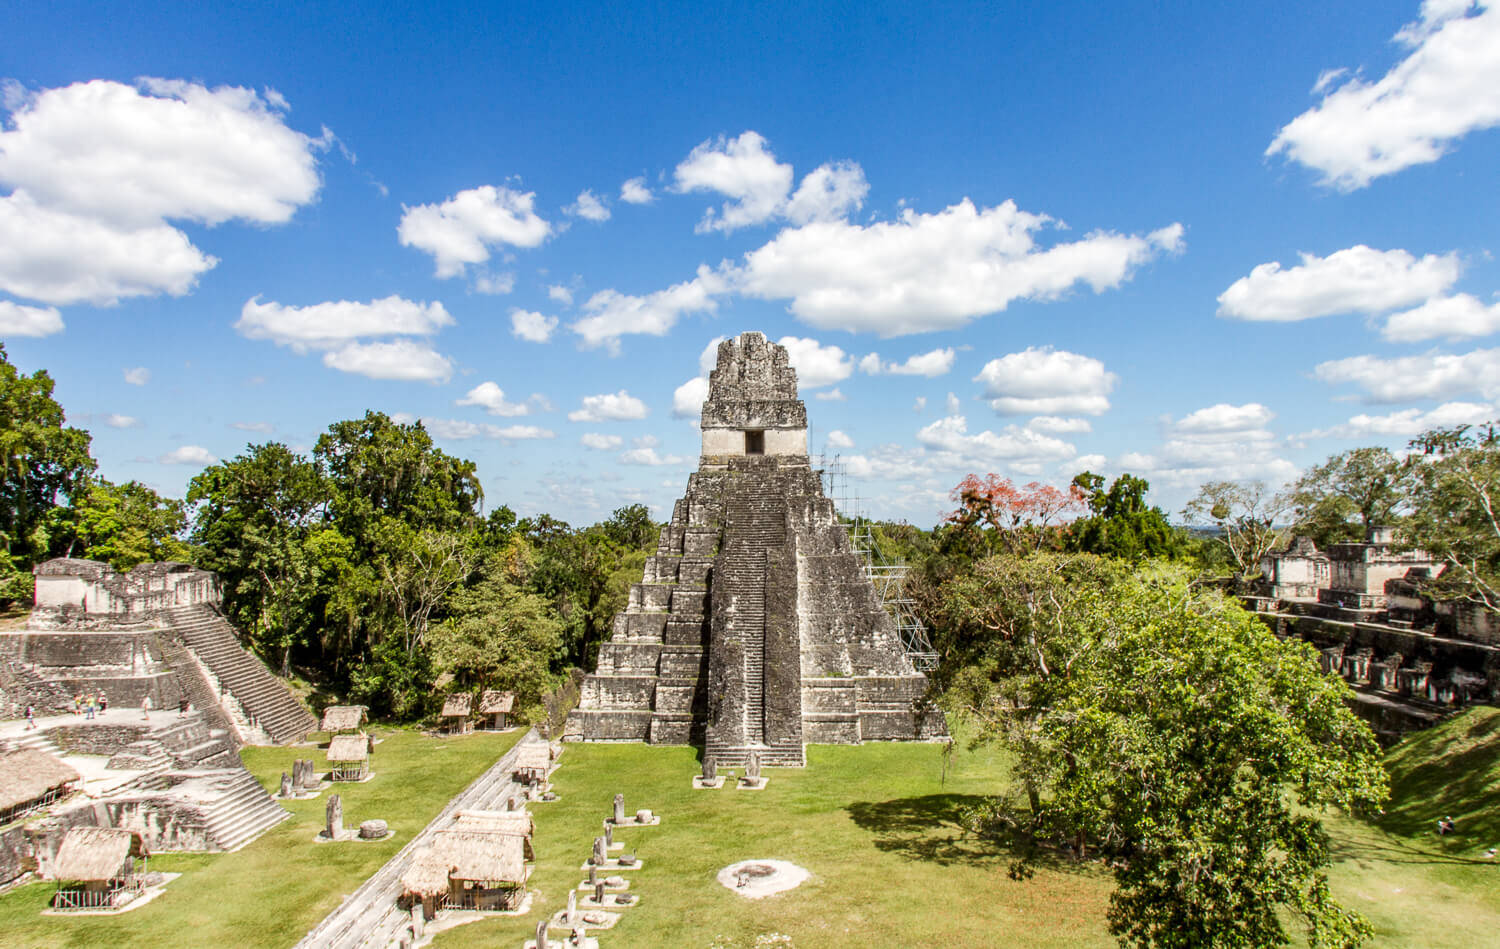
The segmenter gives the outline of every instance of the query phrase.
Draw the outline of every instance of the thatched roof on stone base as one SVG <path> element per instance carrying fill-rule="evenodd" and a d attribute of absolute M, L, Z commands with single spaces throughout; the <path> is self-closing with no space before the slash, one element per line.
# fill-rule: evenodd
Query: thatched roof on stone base
<path fill-rule="evenodd" d="M 515 697 L 513 692 L 494 690 L 487 690 L 482 693 L 479 708 L 479 713 L 485 715 L 501 713 L 509 713 L 513 711 Z"/>
<path fill-rule="evenodd" d="M 529 743 L 519 749 L 514 767 L 517 770 L 547 770 L 551 764 L 551 752 L 549 746 L 544 743 Z"/>
<path fill-rule="evenodd" d="M 425 897 L 446 894 L 449 890 L 451 880 L 459 880 L 524 884 L 530 875 L 523 854 L 524 838 L 505 834 L 443 830 L 436 833 L 432 844 L 418 853 L 402 879 L 404 894 Z"/>
<path fill-rule="evenodd" d="M 472 695 L 468 693 L 461 693 L 448 696 L 445 701 L 440 717 L 464 717 L 469 716 L 472 702 Z"/>
<path fill-rule="evenodd" d="M 338 732 L 358 729 L 367 717 L 367 707 L 360 705 L 352 706 L 330 706 L 324 710 L 320 730 L 330 732 Z"/>
<path fill-rule="evenodd" d="M 6 810 L 33 800 L 58 787 L 80 780 L 80 773 L 56 757 L 36 749 L 20 748 L 0 756 L 0 810 Z"/>
<path fill-rule="evenodd" d="M 327 754 L 327 761 L 332 762 L 360 762 L 368 759 L 368 743 L 366 737 L 362 733 L 352 735 L 338 735 L 331 740 Z"/>
<path fill-rule="evenodd" d="M 53 877 L 58 880 L 80 882 L 109 880 L 119 875 L 127 856 L 148 856 L 149 851 L 141 835 L 137 832 L 112 828 L 72 828 L 67 831 L 53 861 Z"/>

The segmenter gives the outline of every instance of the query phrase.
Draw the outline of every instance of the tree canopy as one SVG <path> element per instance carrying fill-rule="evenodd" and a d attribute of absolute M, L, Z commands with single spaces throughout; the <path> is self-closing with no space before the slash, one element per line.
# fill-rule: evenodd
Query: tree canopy
<path fill-rule="evenodd" d="M 1126 944 L 1145 946 L 1258 946 L 1286 944 L 1283 912 L 1302 922 L 1313 946 L 1351 946 L 1370 932 L 1364 921 L 1332 900 L 1324 871 L 1331 859 L 1317 812 L 1322 807 L 1373 808 L 1384 798 L 1385 782 L 1373 736 L 1344 703 L 1349 689 L 1341 680 L 1321 675 L 1309 645 L 1281 640 L 1232 601 L 1188 586 L 1184 572 L 1162 567 L 1140 570 L 1085 555 L 1040 555 L 1022 559 L 993 558 L 945 591 L 942 646 L 952 697 L 973 712 L 988 737 L 1006 740 L 1018 755 L 1017 772 L 1027 797 L 1024 807 L 1001 803 L 993 824 L 1040 848 L 1055 840 L 1108 858 L 1119 884 L 1110 908 L 1110 928 Z M 1031 849 L 1014 870 L 1024 875 L 1040 849 Z"/>

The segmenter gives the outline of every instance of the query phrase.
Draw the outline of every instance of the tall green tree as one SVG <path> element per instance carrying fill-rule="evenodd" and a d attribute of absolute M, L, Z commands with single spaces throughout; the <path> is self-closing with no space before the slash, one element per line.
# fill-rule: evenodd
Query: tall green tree
<path fill-rule="evenodd" d="M 1403 525 L 1402 540 L 1435 556 L 1445 567 L 1436 589 L 1480 603 L 1492 610 L 1500 609 L 1500 431 L 1493 422 L 1479 426 L 1463 426 L 1429 431 L 1410 443 L 1415 452 L 1408 465 L 1412 486 L 1409 517 Z"/>
<path fill-rule="evenodd" d="M 194 507 L 193 541 L 201 548 L 200 564 L 218 574 L 223 586 L 225 608 L 262 655 L 289 673 L 292 648 L 307 641 L 319 624 L 317 605 L 319 589 L 312 562 L 305 545 L 311 533 L 323 522 L 331 496 L 328 483 L 314 463 L 279 442 L 250 446 L 238 457 L 206 468 L 190 481 L 186 500 Z"/>
<path fill-rule="evenodd" d="M 70 508 L 57 510 L 54 532 L 54 551 L 65 539 L 67 545 L 62 554 L 109 562 L 117 570 L 128 570 L 139 563 L 157 561 L 188 561 L 192 555 L 191 548 L 180 538 L 187 528 L 186 506 L 182 501 L 163 497 L 147 486 L 135 481 L 116 485 L 104 479 L 97 479 L 81 492 Z"/>
<path fill-rule="evenodd" d="M 1408 468 L 1388 450 L 1380 447 L 1367 447 L 1349 450 L 1329 457 L 1323 464 L 1313 467 L 1292 486 L 1289 499 L 1295 520 L 1294 532 L 1311 537 L 1318 546 L 1363 540 L 1371 527 L 1396 525 L 1402 515 L 1410 486 Z"/>
<path fill-rule="evenodd" d="M 1279 543 L 1284 532 L 1275 526 L 1275 521 L 1286 509 L 1288 502 L 1284 496 L 1272 493 L 1263 481 L 1255 480 L 1241 482 L 1220 480 L 1205 483 L 1181 512 L 1188 523 L 1202 523 L 1215 525 L 1221 531 L 1216 539 L 1227 552 L 1239 576 L 1249 578 L 1259 574 L 1261 559 Z"/>
<path fill-rule="evenodd" d="M 17 371 L 0 343 L 0 546 L 0 600 L 11 601 L 30 596 L 29 567 L 48 556 L 53 540 L 47 529 L 53 510 L 78 498 L 87 488 L 96 466 L 89 452 L 91 439 L 86 431 L 67 425 L 62 407 L 53 399 L 54 381 L 42 369 L 28 376 Z"/>
<path fill-rule="evenodd" d="M 1283 919 L 1297 920 L 1312 946 L 1354 946 L 1371 932 L 1366 922 L 1333 900 L 1328 887 L 1329 843 L 1318 816 L 1323 808 L 1374 808 L 1384 799 L 1385 781 L 1373 735 L 1347 707 L 1348 685 L 1321 674 L 1310 645 L 1279 639 L 1229 598 L 1191 588 L 1183 571 L 1154 566 L 1127 572 L 1120 563 L 1042 555 L 1025 564 L 984 562 L 971 582 L 955 585 L 946 599 L 950 622 L 966 630 L 971 642 L 943 661 L 958 661 L 956 696 L 976 711 L 990 736 L 1011 741 L 1027 800 L 1024 812 L 1000 806 L 1001 823 L 1040 846 L 1054 840 L 1107 859 L 1117 879 L 1108 919 L 1123 945 L 1172 947 L 1273 946 L 1289 942 Z M 1030 851 L 1014 869 L 1024 876 L 1039 851 Z"/>
<path fill-rule="evenodd" d="M 1087 471 L 1075 477 L 1072 484 L 1074 492 L 1081 497 L 1091 513 L 1073 522 L 1069 530 L 1068 545 L 1071 550 L 1133 561 L 1176 556 L 1182 546 L 1179 532 L 1169 524 L 1161 508 L 1146 503 L 1145 496 L 1150 482 L 1126 473 L 1120 476 L 1105 490 L 1103 477 Z"/>
<path fill-rule="evenodd" d="M 554 682 L 549 663 L 561 647 L 562 623 L 544 598 L 515 584 L 502 557 L 488 563 L 479 582 L 455 593 L 448 618 L 433 628 L 431 639 L 436 669 L 453 674 L 461 686 L 482 690 L 492 688 L 514 691 L 519 709 L 538 707 Z"/>

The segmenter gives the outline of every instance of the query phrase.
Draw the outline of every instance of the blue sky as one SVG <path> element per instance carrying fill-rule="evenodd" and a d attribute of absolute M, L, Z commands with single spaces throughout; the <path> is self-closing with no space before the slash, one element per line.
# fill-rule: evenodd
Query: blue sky
<path fill-rule="evenodd" d="M 697 461 L 701 355 L 715 339 L 752 329 L 791 343 L 818 449 L 841 454 L 868 513 L 931 525 L 964 474 L 983 471 L 1062 484 L 1081 469 L 1146 476 L 1156 501 L 1175 511 L 1206 479 L 1261 478 L 1275 486 L 1333 452 L 1365 443 L 1399 447 L 1425 427 L 1491 418 L 1500 390 L 1500 231 L 1500 9 L 1447 1 L 1319 5 L 1069 4 L 932 8 L 914 4 L 595 6 L 150 5 L 16 4 L 1 13 L 0 336 L 18 367 L 51 371 L 71 420 L 90 429 L 103 474 L 179 495 L 202 465 L 271 438 L 306 449 L 329 423 L 374 409 L 425 421 L 444 449 L 477 461 L 488 503 L 588 523 L 637 500 L 664 516 Z"/>

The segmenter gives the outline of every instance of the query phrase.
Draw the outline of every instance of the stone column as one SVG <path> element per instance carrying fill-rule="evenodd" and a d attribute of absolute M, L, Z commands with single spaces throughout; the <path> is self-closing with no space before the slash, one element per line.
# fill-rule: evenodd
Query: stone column
<path fill-rule="evenodd" d="M 594 838 L 593 851 L 591 857 L 591 863 L 597 866 L 602 866 L 606 860 L 606 849 L 603 836 Z"/>
<path fill-rule="evenodd" d="M 548 920 L 544 918 L 538 922 L 535 933 L 535 943 L 536 949 L 549 949 L 550 944 L 548 938 Z"/>
<path fill-rule="evenodd" d="M 286 772 L 282 772 L 278 797 L 283 798 L 290 798 L 294 796 L 292 777 Z"/>
<path fill-rule="evenodd" d="M 334 794 L 329 797 L 326 809 L 326 835 L 331 840 L 338 840 L 343 834 L 342 811 L 341 795 Z"/>
<path fill-rule="evenodd" d="M 622 824 L 625 818 L 624 801 L 624 795 L 618 793 L 614 796 L 613 807 L 613 821 L 617 824 Z"/>

